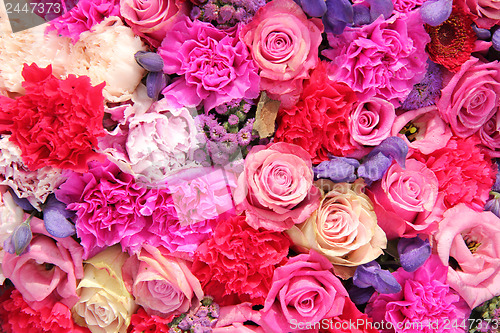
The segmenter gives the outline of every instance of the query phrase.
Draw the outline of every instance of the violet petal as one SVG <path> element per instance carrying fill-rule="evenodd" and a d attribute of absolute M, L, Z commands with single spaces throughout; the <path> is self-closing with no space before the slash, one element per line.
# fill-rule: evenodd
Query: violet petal
<path fill-rule="evenodd" d="M 370 24 L 372 21 L 370 15 L 370 10 L 368 7 L 361 4 L 356 4 L 354 5 L 353 6 L 353 19 L 354 25 L 359 26 Z"/>
<path fill-rule="evenodd" d="M 150 72 L 147 76 L 146 81 L 147 93 L 148 97 L 153 98 L 151 99 L 157 100 L 159 95 L 162 90 L 166 87 L 167 83 L 165 75 L 161 72 Z"/>
<path fill-rule="evenodd" d="M 495 198 L 488 200 L 485 205 L 484 208 L 485 211 L 489 211 L 493 212 L 496 216 L 500 218 L 500 194 L 497 195 L 499 196 L 498 198 L 495 194 Z"/>
<path fill-rule="evenodd" d="M 66 205 L 58 201 L 54 196 L 51 196 L 44 207 L 43 212 L 43 218 L 45 227 L 48 233 L 55 237 L 62 238 L 74 235 L 76 233 L 76 229 L 73 223 L 66 218 L 70 217 L 72 214 L 70 211 L 66 210 Z"/>
<path fill-rule="evenodd" d="M 364 288 L 360 288 L 356 286 L 352 286 L 352 287 L 348 289 L 348 292 L 351 300 L 356 304 L 364 304 L 368 302 L 375 290 L 373 287 Z"/>
<path fill-rule="evenodd" d="M 430 244 L 428 240 L 422 240 L 419 236 L 414 238 L 403 238 L 399 240 L 397 247 L 398 253 L 399 253 L 401 266 L 408 272 L 413 272 L 423 265 L 430 256 L 431 254 L 431 248 Z"/>
<path fill-rule="evenodd" d="M 347 0 L 326 0 L 327 12 L 322 18 L 325 26 L 325 32 L 329 32 L 335 34 L 341 34 L 348 23 L 353 23 L 353 11 L 352 4 Z"/>
<path fill-rule="evenodd" d="M 15 203 L 24 210 L 27 211 L 32 211 L 35 209 L 31 204 L 28 199 L 24 198 L 19 198 L 16 194 L 12 189 L 9 189 L 9 193 L 10 192 Z"/>
<path fill-rule="evenodd" d="M 325 0 L 300 0 L 300 4 L 302 8 L 305 13 L 312 17 L 321 17 L 326 13 L 327 9 L 327 8 Z"/>
<path fill-rule="evenodd" d="M 492 38 L 492 44 L 494 49 L 498 51 L 500 51 L 500 29 L 498 29 L 493 33 Z"/>
<path fill-rule="evenodd" d="M 11 254 L 15 254 L 15 247 L 12 240 L 12 236 L 9 236 L 4 242 L 3 247 L 4 251 L 5 251 Z"/>
<path fill-rule="evenodd" d="M 437 26 L 441 24 L 447 20 L 451 14 L 452 10 L 452 0 L 427 0 L 420 8 L 421 17 L 422 17 L 423 22 L 432 26 Z"/>
<path fill-rule="evenodd" d="M 354 285 L 363 288 L 367 288 L 371 285 L 378 292 L 384 294 L 392 294 L 401 291 L 401 286 L 390 272 L 386 270 L 381 269 L 380 265 L 377 262 L 373 261 L 363 265 L 358 266 L 353 277 L 353 281 Z"/>
<path fill-rule="evenodd" d="M 22 254 L 26 249 L 30 243 L 32 239 L 32 234 L 31 229 L 29 223 L 23 222 L 25 223 L 20 224 L 14 231 L 12 235 L 12 242 L 14 246 L 15 252 L 18 255 Z"/>
<path fill-rule="evenodd" d="M 162 71 L 164 64 L 162 57 L 158 54 L 153 52 L 141 51 L 137 51 L 134 56 L 137 63 L 142 67 L 148 71 L 153 72 L 158 72 Z"/>
<path fill-rule="evenodd" d="M 351 182 L 355 181 L 357 177 L 355 173 L 356 169 L 359 165 L 358 161 L 352 158 L 338 157 L 333 156 L 331 160 L 322 162 L 317 166 L 313 168 L 314 173 L 317 178 L 327 178 L 335 182 Z"/>
<path fill-rule="evenodd" d="M 360 166 L 358 169 L 358 176 L 370 181 L 375 181 L 380 180 L 391 165 L 393 161 L 388 157 L 383 154 L 384 153 L 379 152 L 379 153 L 366 159 Z"/>
<path fill-rule="evenodd" d="M 404 140 L 400 137 L 392 136 L 394 137 L 389 137 L 384 140 L 367 155 L 368 158 L 382 152 L 385 156 L 395 160 L 401 167 L 405 168 L 405 163 L 406 157 L 408 153 L 408 146 Z"/>
<path fill-rule="evenodd" d="M 492 191 L 499 192 L 500 192 L 500 160 L 498 159 L 497 158 L 496 163 L 497 170 L 496 179 L 494 184 L 492 187 Z"/>
<path fill-rule="evenodd" d="M 478 39 L 483 40 L 489 40 L 491 37 L 491 33 L 488 29 L 478 28 L 476 24 L 472 24 L 472 27 Z"/>
<path fill-rule="evenodd" d="M 371 21 L 375 21 L 380 15 L 383 15 L 384 19 L 388 19 L 392 14 L 394 7 L 393 2 L 390 0 L 369 0 L 367 1 L 370 5 L 370 9 L 369 11 L 370 13 Z"/>

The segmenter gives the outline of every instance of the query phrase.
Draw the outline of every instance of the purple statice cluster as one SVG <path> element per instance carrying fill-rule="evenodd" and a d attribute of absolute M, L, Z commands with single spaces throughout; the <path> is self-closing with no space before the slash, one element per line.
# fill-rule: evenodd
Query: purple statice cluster
<path fill-rule="evenodd" d="M 498 326 L 500 322 L 500 296 L 497 296 L 484 303 L 480 306 L 474 309 L 470 318 L 468 321 L 469 325 L 469 333 L 491 333 L 498 332 Z"/>
<path fill-rule="evenodd" d="M 436 100 L 440 98 L 443 80 L 442 75 L 443 70 L 441 66 L 431 61 L 428 61 L 428 68 L 424 77 L 420 83 L 414 85 L 412 90 L 404 101 L 400 107 L 404 110 L 414 110 L 435 104 Z"/>
<path fill-rule="evenodd" d="M 246 156 L 249 150 L 249 144 L 257 137 L 252 132 L 255 119 L 249 114 L 254 102 L 244 99 L 232 101 L 218 106 L 214 109 L 215 113 L 203 114 L 197 116 L 196 121 L 199 133 L 197 137 L 201 145 L 195 153 L 195 160 L 205 166 L 216 165 L 224 165 Z"/>
<path fill-rule="evenodd" d="M 191 19 L 197 19 L 205 22 L 209 22 L 220 28 L 228 28 L 234 26 L 240 22 L 247 23 L 254 15 L 258 9 L 266 4 L 266 0 L 201 0 L 199 5 L 193 7 L 191 11 Z"/>
<path fill-rule="evenodd" d="M 212 328 L 216 325 L 220 312 L 220 308 L 218 304 L 213 301 L 212 297 L 208 296 L 201 300 L 201 303 L 197 310 L 193 313 L 185 313 L 175 318 L 169 325 L 169 329 L 168 333 L 182 333 L 186 332 L 199 333 L 205 333 L 212 332 Z"/>

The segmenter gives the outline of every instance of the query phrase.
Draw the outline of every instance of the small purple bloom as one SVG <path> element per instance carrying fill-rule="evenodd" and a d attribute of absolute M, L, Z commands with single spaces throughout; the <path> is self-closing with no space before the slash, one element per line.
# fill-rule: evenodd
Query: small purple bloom
<path fill-rule="evenodd" d="M 451 14 L 452 10 L 452 0 L 427 0 L 420 8 L 421 17 L 422 17 L 423 22 L 432 26 L 437 26 L 441 24 L 447 20 Z"/>
<path fill-rule="evenodd" d="M 412 238 L 401 238 L 398 243 L 397 248 L 400 257 L 400 261 L 401 265 L 405 271 L 409 272 L 413 272 L 423 265 L 430 256 L 431 254 L 431 247 L 429 241 L 426 239 L 425 241 L 418 237 Z"/>
<path fill-rule="evenodd" d="M 208 308 L 210 315 L 213 318 L 219 318 L 220 312 L 220 307 L 217 303 L 213 303 L 209 305 Z"/>
<path fill-rule="evenodd" d="M 236 125 L 238 124 L 240 120 L 238 116 L 234 114 L 231 114 L 228 119 L 229 126 L 230 125 Z"/>
<path fill-rule="evenodd" d="M 442 76 L 442 71 L 441 67 L 430 60 L 427 60 L 428 68 L 424 77 L 420 83 L 414 85 L 412 90 L 403 103 L 402 102 L 401 108 L 405 110 L 414 110 L 435 104 L 436 100 L 440 97 L 441 93 L 443 77 Z"/>
<path fill-rule="evenodd" d="M 357 177 L 355 173 L 357 168 L 360 164 L 356 159 L 341 157 L 334 156 L 328 161 L 323 161 L 317 166 L 313 168 L 314 173 L 317 178 L 327 178 L 335 182 L 351 182 L 356 181 Z"/>
<path fill-rule="evenodd" d="M 30 243 L 32 239 L 32 234 L 29 222 L 28 220 L 17 227 L 14 231 L 11 237 L 11 241 L 13 245 L 15 254 L 20 255 L 26 250 Z M 10 245 L 8 248 L 11 249 Z"/>
<path fill-rule="evenodd" d="M 389 271 L 381 269 L 380 265 L 375 261 L 374 261 L 358 266 L 353 277 L 353 281 L 354 285 L 358 287 L 363 288 L 373 287 L 378 292 L 384 294 L 392 294 L 397 293 L 402 290 L 401 286 Z"/>
<path fill-rule="evenodd" d="M 200 318 L 207 317 L 209 312 L 209 310 L 207 306 L 200 306 L 196 313 L 196 316 Z"/>
<path fill-rule="evenodd" d="M 143 51 L 138 51 L 134 56 L 137 63 L 146 70 L 150 72 L 158 72 L 162 71 L 164 65 L 163 60 L 160 55 L 156 54 L 158 53 Z"/>

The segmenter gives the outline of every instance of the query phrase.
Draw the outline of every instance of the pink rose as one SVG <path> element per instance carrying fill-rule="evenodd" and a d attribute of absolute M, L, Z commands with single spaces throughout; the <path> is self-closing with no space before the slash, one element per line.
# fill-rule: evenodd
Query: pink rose
<path fill-rule="evenodd" d="M 245 44 L 250 48 L 252 57 L 257 63 L 260 69 L 261 89 L 266 90 L 271 98 L 282 101 L 282 107 L 289 108 L 296 103 L 301 92 L 303 79 L 309 79 L 309 71 L 315 68 L 318 62 L 317 50 L 322 40 L 323 25 L 320 19 L 316 18 L 308 19 L 300 7 L 293 0 L 274 0 L 260 8 L 250 23 L 243 27 L 240 35 Z"/>
<path fill-rule="evenodd" d="M 500 65 L 498 61 L 490 62 L 484 62 L 476 58 L 472 57 L 463 64 L 458 72 L 454 74 L 450 73 L 444 78 L 445 86 L 442 90 L 442 94 L 437 104 L 441 116 L 445 121 L 449 123 L 454 133 L 458 136 L 463 138 L 471 135 L 478 131 L 498 110 L 498 101 L 500 97 Z"/>
<path fill-rule="evenodd" d="M 148 314 L 162 316 L 176 315 L 188 311 L 193 303 L 196 304 L 203 298 L 203 292 L 199 282 L 191 272 L 186 264 L 183 260 L 177 258 L 164 256 L 160 250 L 149 245 L 145 244 L 139 254 L 130 257 L 123 266 L 122 271 L 124 282 L 127 288 L 133 295 L 137 304 L 142 306 Z"/>
<path fill-rule="evenodd" d="M 293 225 L 305 221 L 319 205 L 320 192 L 313 184 L 313 173 L 310 155 L 302 148 L 293 144 L 281 142 L 262 146 L 254 146 L 246 158 L 244 172 L 239 176 L 237 188 L 234 195 L 235 203 L 238 209 L 246 210 L 247 223 L 256 229 L 260 227 L 270 230 L 281 231 L 288 229 Z"/>
<path fill-rule="evenodd" d="M 494 158 L 500 158 L 500 112 L 498 112 L 487 121 L 479 131 L 479 137 L 481 138 L 481 142 L 486 148 L 486 154 Z"/>
<path fill-rule="evenodd" d="M 469 8 L 472 13 L 478 17 L 474 20 L 479 27 L 488 29 L 492 27 L 500 22 L 500 2 L 493 0 L 466 0 L 466 4 Z"/>
<path fill-rule="evenodd" d="M 437 106 L 433 105 L 415 110 L 407 111 L 396 117 L 392 129 L 391 135 L 400 137 L 404 139 L 410 148 L 418 150 L 424 154 L 429 154 L 441 148 L 445 147 L 452 134 L 450 127 L 440 117 Z"/>
<path fill-rule="evenodd" d="M 391 128 L 396 116 L 393 104 L 383 99 L 374 97 L 363 102 L 358 103 L 349 116 L 349 131 L 353 140 L 361 145 L 374 146 L 379 144 L 390 135 Z"/>
<path fill-rule="evenodd" d="M 153 0 L 149 1 L 133 0 L 120 0 L 120 13 L 127 23 L 137 35 L 143 37 L 155 48 L 159 46 L 166 34 L 179 17 L 188 15 L 188 7 L 186 1 L 182 0 Z"/>
<path fill-rule="evenodd" d="M 373 202 L 380 227 L 385 231 L 388 239 L 392 239 L 403 236 L 406 237 L 413 237 L 420 233 L 426 233 L 431 231 L 432 224 L 431 213 L 436 203 L 438 192 L 438 180 L 435 174 L 429 169 L 423 163 L 413 159 L 408 159 L 406 162 L 406 168 L 404 169 L 396 163 L 389 168 L 381 181 L 375 183 L 367 193 L 370 198 Z"/>
<path fill-rule="evenodd" d="M 83 278 L 83 266 L 82 262 L 83 248 L 74 240 L 70 237 L 53 239 L 46 231 L 42 220 L 33 217 L 30 224 L 33 235 L 29 251 L 19 256 L 6 252 L 2 265 L 5 277 L 10 279 L 26 301 L 35 309 L 43 307 L 50 307 L 59 302 L 71 308 L 79 299 L 76 292 L 77 280 Z"/>
<path fill-rule="evenodd" d="M 439 228 L 435 236 L 438 254 L 444 266 L 449 263 L 447 281 L 465 300 L 468 304 L 472 308 L 500 294 L 500 219 L 490 211 L 478 212 L 461 203 L 445 212 L 443 220 L 439 224 Z"/>
<path fill-rule="evenodd" d="M 333 273 L 333 266 L 327 259 L 311 249 L 310 254 L 301 254 L 290 259 L 287 264 L 276 269 L 274 273 L 273 281 L 262 311 L 264 320 L 269 326 L 275 328 L 275 332 L 291 332 L 301 324 L 319 322 L 323 319 L 338 316 L 342 313 L 348 294 L 340 281 Z"/>

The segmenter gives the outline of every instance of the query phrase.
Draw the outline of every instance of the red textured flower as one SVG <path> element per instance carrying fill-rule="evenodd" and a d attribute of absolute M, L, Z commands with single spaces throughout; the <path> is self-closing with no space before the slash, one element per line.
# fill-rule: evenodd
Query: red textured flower
<path fill-rule="evenodd" d="M 131 323 L 128 330 L 129 333 L 141 333 L 145 332 L 154 333 L 159 333 L 168 332 L 169 328 L 168 324 L 171 322 L 174 317 L 173 315 L 166 318 L 160 317 L 155 315 L 151 315 L 147 314 L 143 308 L 139 308 L 137 312 L 131 316 Z"/>
<path fill-rule="evenodd" d="M 432 61 L 442 65 L 453 72 L 457 72 L 462 64 L 469 59 L 477 39 L 476 34 L 472 28 L 473 20 L 473 16 L 460 5 L 454 5 L 451 15 L 446 21 L 439 25 L 434 27 L 426 24 L 425 29 L 431 38 L 431 42 L 427 46 L 427 51 Z"/>
<path fill-rule="evenodd" d="M 105 82 L 93 88 L 87 76 L 77 77 L 71 74 L 64 80 L 59 79 L 52 75 L 52 69 L 50 65 L 46 68 L 39 68 L 35 63 L 29 66 L 25 64 L 22 74 L 25 80 L 23 86 L 26 91 L 25 95 L 17 98 L 13 103 L 2 103 L 0 119 L 10 118 L 12 122 L 7 127 L 12 134 L 10 140 L 19 146 L 22 152 L 23 161 L 32 171 L 47 166 L 78 171 L 87 171 L 87 161 L 101 158 L 94 150 L 97 145 L 97 137 L 105 135 L 102 123 L 104 112 L 104 101 L 102 92 Z"/>
<path fill-rule="evenodd" d="M 37 311 L 33 310 L 23 299 L 19 291 L 14 289 L 3 294 L 0 300 L 0 327 L 4 333 L 17 333 L 36 332 L 41 333 L 45 332 L 56 333 L 89 333 L 89 330 L 74 324 L 70 309 L 62 303 L 56 303 L 52 308 L 44 307 Z"/>
<path fill-rule="evenodd" d="M 450 208 L 459 203 L 465 203 L 482 212 L 485 203 L 489 196 L 489 192 L 495 180 L 496 173 L 496 169 L 491 160 L 483 154 L 478 146 L 480 141 L 475 135 L 464 139 L 452 137 L 444 148 L 439 149 L 428 155 L 424 155 L 419 152 L 413 152 L 412 157 L 426 164 L 428 168 L 432 170 L 438 179 L 439 196 L 443 196 L 445 208 Z"/>
<path fill-rule="evenodd" d="M 328 152 L 337 156 L 344 156 L 354 151 L 355 147 L 351 144 L 350 139 L 348 117 L 357 99 L 354 91 L 345 84 L 332 81 L 327 76 L 327 64 L 322 61 L 312 73 L 310 79 L 305 85 L 300 101 L 292 109 L 279 109 L 277 123 L 279 124 L 275 135 L 275 141 L 281 141 L 295 144 L 300 146 L 310 153 L 313 163 L 319 163 L 328 159 Z"/>
<path fill-rule="evenodd" d="M 275 268 L 285 263 L 290 244 L 289 238 L 282 233 L 261 229 L 254 229 L 245 222 L 245 216 L 235 216 L 220 222 L 215 231 L 213 237 L 199 246 L 195 254 L 192 269 L 193 274 L 199 279 L 205 294 L 213 296 L 215 301 L 221 305 L 231 305 L 250 301 L 254 304 L 263 304 L 264 300 L 268 293 Z"/>

